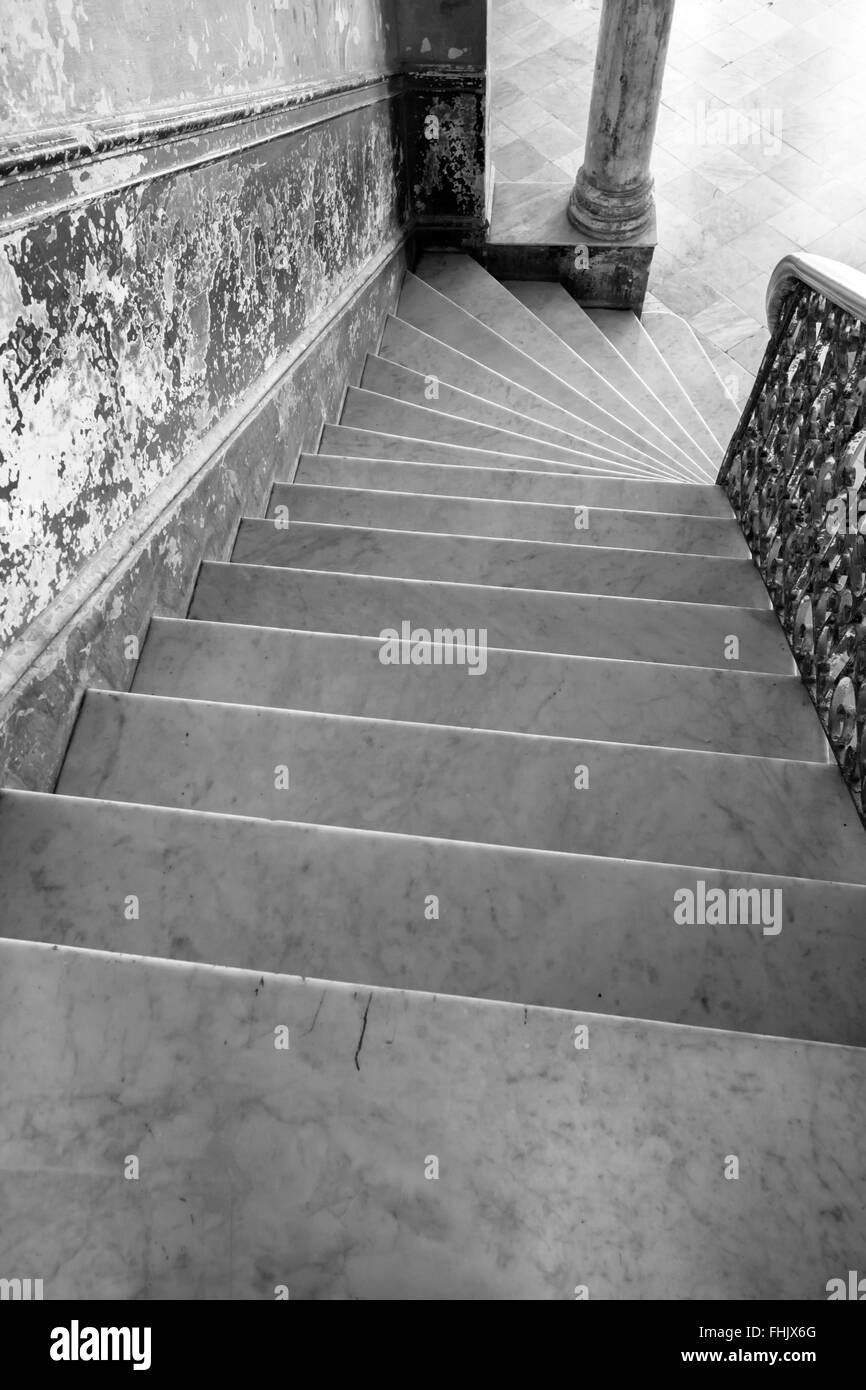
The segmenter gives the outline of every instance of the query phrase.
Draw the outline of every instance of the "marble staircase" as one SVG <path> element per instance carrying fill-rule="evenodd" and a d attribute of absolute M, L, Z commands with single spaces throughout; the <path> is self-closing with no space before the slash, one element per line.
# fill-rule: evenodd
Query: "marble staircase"
<path fill-rule="evenodd" d="M 866 1019 L 866 861 L 862 826 L 716 473 L 739 412 L 683 320 L 583 311 L 558 284 L 496 281 L 468 256 L 442 252 L 423 256 L 339 416 L 272 491 L 263 516 L 243 519 L 229 560 L 203 563 L 186 619 L 153 617 L 129 691 L 87 691 L 54 793 L 0 792 L 0 1275 L 44 1278 L 47 1299 L 823 1299 L 827 1281 L 862 1267 L 866 1221 Z M 689 893 L 700 919 L 677 916 Z"/>

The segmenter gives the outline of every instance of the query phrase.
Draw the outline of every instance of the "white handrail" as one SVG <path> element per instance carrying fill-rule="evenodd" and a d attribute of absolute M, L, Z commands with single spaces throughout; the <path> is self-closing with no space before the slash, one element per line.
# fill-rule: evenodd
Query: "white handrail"
<path fill-rule="evenodd" d="M 794 284 L 798 282 L 804 283 L 825 296 L 836 305 L 860 320 L 866 320 L 866 274 L 838 261 L 806 253 L 791 253 L 781 259 L 772 273 L 768 286 L 766 300 L 767 321 L 771 334 L 776 329 L 783 305 Z"/>

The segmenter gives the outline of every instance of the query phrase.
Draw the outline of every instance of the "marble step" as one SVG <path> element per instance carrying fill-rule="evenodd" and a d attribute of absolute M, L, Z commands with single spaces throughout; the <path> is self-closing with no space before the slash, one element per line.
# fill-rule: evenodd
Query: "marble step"
<path fill-rule="evenodd" d="M 866 887 L 521 850 L 23 792 L 0 793 L 0 867 L 4 883 L 5 937 L 200 963 L 569 1009 L 598 1009 L 613 1015 L 861 1045 L 866 1041 L 861 995 L 866 968 Z M 687 885 L 700 902 L 755 903 L 726 926 L 678 925 L 672 915 Z M 131 919 L 122 909 L 133 885 L 139 914 Z M 437 918 L 428 898 L 439 897 Z"/>
<path fill-rule="evenodd" d="M 712 464 L 711 475 L 714 480 L 723 457 L 723 451 L 677 377 L 637 317 L 629 311 L 589 309 L 587 313 L 618 350 L 631 364 L 704 450 Z"/>
<path fill-rule="evenodd" d="M 866 1060 L 861 1049 L 403 991 L 12 941 L 0 943 L 0 1042 L 4 1057 L 0 1160 L 6 1214 L 0 1233 L 2 1267 L 46 1271 L 45 1298 L 62 1300 L 243 1299 L 342 1300 L 825 1299 L 828 1280 L 858 1267 L 866 1235 L 866 1156 L 858 1118 L 866 1101 Z M 133 1201 L 122 1172 L 131 1153 L 141 1165 Z M 724 1170 L 734 1152 L 745 1181 L 724 1181 Z"/>
<path fill-rule="evenodd" d="M 485 628 L 489 645 L 501 648 L 781 674 L 795 673 L 793 657 L 773 611 L 505 588 L 440 581 L 417 581 L 221 562 L 206 562 L 201 566 L 189 612 L 190 618 L 283 628 L 374 636 L 407 620 L 427 628 Z M 728 658 L 731 635 L 738 640 L 737 660 Z"/>
<path fill-rule="evenodd" d="M 248 518 L 241 521 L 231 558 L 237 563 L 284 566 L 396 578 L 424 579 L 575 593 L 603 594 L 765 609 L 770 605 L 761 577 L 751 560 L 530 541 L 383 529 L 293 521 L 286 527 L 278 520 Z"/>
<path fill-rule="evenodd" d="M 556 445 L 498 426 L 446 414 L 433 409 L 396 400 L 389 396 L 350 386 L 346 393 L 339 423 L 354 428 L 402 435 L 407 439 L 426 439 L 436 443 L 460 444 L 474 448 L 578 466 L 587 465 L 623 476 L 657 476 L 649 462 L 638 460 L 623 461 L 620 456 L 596 446 L 596 452 L 589 454 L 568 446 Z"/>
<path fill-rule="evenodd" d="M 462 496 L 514 502 L 594 507 L 602 509 L 719 519 L 727 523 L 734 515 L 721 487 L 641 480 L 574 477 L 566 471 L 546 473 L 524 468 L 477 466 L 473 463 L 430 463 L 324 454 L 300 454 L 294 481 L 311 484 L 451 496 Z"/>
<path fill-rule="evenodd" d="M 539 443 L 579 454 L 589 461 L 599 461 L 592 444 L 576 435 L 466 391 L 440 382 L 435 399 L 427 399 L 429 377 L 384 359 L 368 354 L 360 381 L 360 388 L 385 397 L 450 417 L 454 417 L 528 437 L 536 448 Z M 660 463 L 641 462 L 641 470 L 650 476 L 674 477 L 675 470 Z"/>
<path fill-rule="evenodd" d="M 138 803 L 574 853 L 866 883 L 862 827 L 835 765 L 493 732 L 91 690 L 86 693 L 56 787 L 63 794 Z"/>
<path fill-rule="evenodd" d="M 479 466 L 507 470 L 517 467 L 525 471 L 591 478 L 611 478 L 641 481 L 641 475 L 613 462 L 598 461 L 591 463 L 582 462 L 577 454 L 571 455 L 568 464 L 551 459 L 543 460 L 493 448 L 482 448 L 444 442 L 431 430 L 431 437 L 424 439 L 375 429 L 353 428 L 344 425 L 324 424 L 317 449 L 320 454 L 462 466 Z"/>
<path fill-rule="evenodd" d="M 415 273 L 432 287 L 452 300 L 528 355 L 607 410 L 611 417 L 625 424 L 656 453 L 668 458 L 673 457 L 693 476 L 705 473 L 710 462 L 692 440 L 682 449 L 683 439 L 675 440 L 658 430 L 653 419 L 635 407 L 632 397 L 620 394 L 591 360 L 582 359 L 551 327 L 469 256 L 426 251 Z"/>
<path fill-rule="evenodd" d="M 402 664 L 382 664 L 382 638 L 317 633 L 164 618 L 152 619 L 132 684 L 134 693 L 513 732 L 601 740 L 627 739 L 640 744 L 828 762 L 828 746 L 805 689 L 798 678 L 502 650 L 488 646 L 482 654 L 473 644 L 469 654 L 474 672 L 465 664 L 421 665 L 426 650 L 416 645 L 417 664 L 410 664 L 413 644 L 401 641 Z M 429 642 L 433 629 L 417 640 Z"/>
<path fill-rule="evenodd" d="M 748 547 L 736 520 L 608 509 L 537 502 L 517 502 L 466 497 L 320 485 L 298 481 L 274 485 L 266 515 L 295 521 L 503 538 L 530 540 L 749 559 Z M 399 487 L 400 474 L 391 480 Z"/>
<path fill-rule="evenodd" d="M 396 312 L 399 318 L 549 401 L 561 406 L 581 422 L 580 435 L 607 449 L 613 448 L 626 458 L 649 461 L 656 455 L 642 437 L 557 375 L 550 371 L 458 305 L 415 276 L 407 273 Z"/>
<path fill-rule="evenodd" d="M 540 397 L 447 344 L 443 343 L 395 316 L 388 316 L 377 355 L 422 375 L 428 383 L 432 374 L 437 381 L 459 386 L 487 399 L 559 427 L 570 434 L 576 433 L 575 418 L 561 407 Z M 645 422 L 642 439 L 657 442 L 652 455 L 673 472 L 689 475 L 693 471 L 689 459 L 680 455 L 675 446 L 664 440 Z"/>
<path fill-rule="evenodd" d="M 717 440 L 723 454 L 739 423 L 740 411 L 729 396 L 723 381 L 691 326 L 677 314 L 645 311 L 641 318 L 642 325 L 669 366 L 676 374 L 692 402 Z"/>
<path fill-rule="evenodd" d="M 697 443 L 669 406 L 631 365 L 588 314 L 561 285 L 548 282 L 505 280 L 503 286 L 560 337 L 569 347 L 601 373 L 625 398 L 630 400 L 690 457 L 696 455 Z M 704 470 L 715 476 L 719 451 L 718 445 L 709 460 L 702 450 L 697 454 L 704 460 Z M 678 395 L 674 403 L 679 408 L 680 400 Z"/>

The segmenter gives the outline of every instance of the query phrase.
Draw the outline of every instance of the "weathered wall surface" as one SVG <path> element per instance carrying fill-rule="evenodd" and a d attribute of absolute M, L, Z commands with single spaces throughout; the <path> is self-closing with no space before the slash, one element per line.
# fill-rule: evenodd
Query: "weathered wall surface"
<path fill-rule="evenodd" d="M 23 132 L 199 102 L 206 99 L 244 95 L 285 85 L 310 83 L 339 74 L 391 71 L 395 64 L 396 34 L 389 7 L 378 0 L 0 0 L 3 39 L 0 52 L 0 133 L 18 140 Z"/>
<path fill-rule="evenodd" d="M 400 190 L 402 174 L 390 102 L 385 101 L 239 154 L 116 191 L 15 232 L 0 243 L 0 345 L 4 382 L 0 423 L 0 566 L 4 578 L 0 647 L 7 645 L 45 606 L 263 371 L 269 368 L 406 219 Z"/>

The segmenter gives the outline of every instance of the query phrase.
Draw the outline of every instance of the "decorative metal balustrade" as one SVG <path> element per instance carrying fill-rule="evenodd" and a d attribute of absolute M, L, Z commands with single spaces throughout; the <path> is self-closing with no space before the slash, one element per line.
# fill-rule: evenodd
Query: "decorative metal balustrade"
<path fill-rule="evenodd" d="M 820 257 L 792 256 L 781 262 L 772 279 L 768 299 L 771 339 L 746 408 L 718 476 L 737 514 L 860 814 L 866 818 L 866 456 L 866 277 Z"/>

